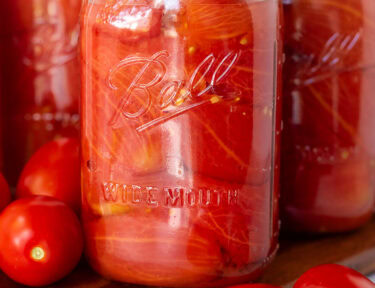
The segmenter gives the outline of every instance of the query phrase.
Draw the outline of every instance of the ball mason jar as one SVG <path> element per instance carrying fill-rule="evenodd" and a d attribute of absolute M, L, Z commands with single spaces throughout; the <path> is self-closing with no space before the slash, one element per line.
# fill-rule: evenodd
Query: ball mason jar
<path fill-rule="evenodd" d="M 2 113 L 4 121 L 4 148 L 5 174 L 10 184 L 15 185 L 23 166 L 33 153 L 45 143 L 60 136 L 78 136 L 79 123 L 78 106 L 80 91 L 79 65 L 78 61 L 77 48 L 79 32 L 79 13 L 81 6 L 81 0 L 14 0 L 0 2 L 0 43 L 2 50 L 2 94 L 3 106 Z"/>
<path fill-rule="evenodd" d="M 281 122 L 279 86 L 280 72 L 280 3 L 275 0 L 96 0 L 85 2 L 81 18 L 82 106 L 82 130 L 83 224 L 85 229 L 87 258 L 95 270 L 108 278 L 124 282 L 175 287 L 218 287 L 255 279 L 270 261 L 277 248 L 278 220 L 279 139 Z"/>
<path fill-rule="evenodd" d="M 286 56 L 283 111 L 284 126 L 282 146 L 282 204 L 283 226 L 296 231 L 316 233 L 347 231 L 358 227 L 369 219 L 373 209 L 375 186 L 375 95 L 375 2 L 370 0 L 285 0 L 285 46 Z"/>

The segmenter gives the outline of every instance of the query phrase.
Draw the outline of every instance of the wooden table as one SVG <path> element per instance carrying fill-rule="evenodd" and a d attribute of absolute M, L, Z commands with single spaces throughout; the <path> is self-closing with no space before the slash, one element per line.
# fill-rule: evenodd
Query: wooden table
<path fill-rule="evenodd" d="M 282 285 L 286 287 L 290 287 L 296 278 L 309 268 L 324 263 L 340 263 L 351 267 L 366 275 L 375 271 L 375 219 L 361 229 L 355 232 L 340 235 L 308 238 L 295 235 L 282 235 L 281 240 L 280 251 L 275 260 L 260 280 L 263 283 Z M 141 287 L 139 286 L 114 283 L 102 278 L 91 270 L 83 261 L 79 266 L 69 277 L 49 288 L 108 288 Z M 0 288 L 17 288 L 24 287 L 13 282 L 7 278 L 4 274 L 0 274 Z"/>

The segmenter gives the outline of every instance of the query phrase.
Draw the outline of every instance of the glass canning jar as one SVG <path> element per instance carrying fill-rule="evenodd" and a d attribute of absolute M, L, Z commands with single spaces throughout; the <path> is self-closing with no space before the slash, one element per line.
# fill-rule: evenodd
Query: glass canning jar
<path fill-rule="evenodd" d="M 282 216 L 286 229 L 315 233 L 347 231 L 358 227 L 369 219 L 373 210 L 375 187 L 375 96 L 375 2 L 371 0 L 293 0 L 284 2 L 286 39 L 285 44 L 286 57 L 283 108 L 284 128 L 282 144 Z"/>
<path fill-rule="evenodd" d="M 217 287 L 256 279 L 277 250 L 278 220 L 279 139 L 281 122 L 279 86 L 281 61 L 280 52 L 280 3 L 274 0 L 95 0 L 85 2 L 81 22 L 82 32 L 81 55 L 83 80 L 82 117 L 83 220 L 86 237 L 86 250 L 88 259 L 93 268 L 108 278 L 126 282 L 177 287 Z"/>
<path fill-rule="evenodd" d="M 45 143 L 60 136 L 78 136 L 79 126 L 78 103 L 80 92 L 80 82 L 77 50 L 79 31 L 79 13 L 81 6 L 81 0 L 14 0 L 10 1 L 0 1 L 0 43 L 2 50 L 2 87 L 4 131 L 4 148 L 5 174 L 10 184 L 15 185 L 23 166 L 32 154 Z"/>

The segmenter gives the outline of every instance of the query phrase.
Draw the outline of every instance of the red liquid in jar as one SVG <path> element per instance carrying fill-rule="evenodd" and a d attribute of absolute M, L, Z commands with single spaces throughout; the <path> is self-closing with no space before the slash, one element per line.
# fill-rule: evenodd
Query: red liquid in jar
<path fill-rule="evenodd" d="M 108 278 L 126 282 L 177 287 L 217 287 L 256 279 L 270 261 L 277 248 L 278 220 L 277 210 L 279 169 L 280 98 L 277 94 L 280 68 L 279 7 L 278 1 L 212 0 L 154 1 L 107 0 L 86 2 L 82 18 L 82 52 L 83 74 L 82 127 L 83 220 L 86 236 L 86 253 L 89 261 L 96 270 Z"/>
<path fill-rule="evenodd" d="M 15 184 L 23 166 L 32 154 L 43 144 L 57 137 L 78 135 L 79 122 L 78 109 L 78 102 L 80 90 L 79 64 L 77 54 L 77 47 L 79 31 L 78 22 L 81 0 L 32 0 L 26 1 L 14 0 L 0 2 L 0 44 L 2 48 L 2 93 L 3 101 L 5 174 L 11 184 Z"/>
<path fill-rule="evenodd" d="M 282 165 L 282 197 L 283 223 L 288 229 L 313 233 L 348 231 L 358 227 L 368 220 L 373 209 L 375 186 L 375 96 L 375 2 L 363 0 L 295 0 L 285 1 L 286 37 L 286 56 L 283 113 L 284 121 Z"/>

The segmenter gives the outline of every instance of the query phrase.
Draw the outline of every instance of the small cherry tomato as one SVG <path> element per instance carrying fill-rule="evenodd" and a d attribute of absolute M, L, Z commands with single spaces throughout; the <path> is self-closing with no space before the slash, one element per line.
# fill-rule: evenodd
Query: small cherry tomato
<path fill-rule="evenodd" d="M 60 201 L 50 197 L 40 196 L 30 196 L 32 197 L 17 200 L 12 203 L 4 210 L 0 216 L 0 257 L 0 267 L 5 274 L 15 281 L 28 286 L 39 286 L 48 285 L 61 279 L 71 272 L 80 260 L 83 248 L 83 236 L 81 227 L 77 216 L 67 205 Z"/>
<path fill-rule="evenodd" d="M 276 286 L 265 284 L 244 284 L 240 285 L 227 287 L 228 288 L 281 288 L 280 286 Z"/>
<path fill-rule="evenodd" d="M 335 264 L 325 264 L 313 268 L 304 273 L 298 280 L 292 288 L 317 288 L 315 287 L 324 288 L 375 288 L 375 284 L 358 272 L 354 270 L 347 267 Z"/>
<path fill-rule="evenodd" d="M 53 197 L 63 202 L 79 213 L 81 200 L 80 191 L 80 170 L 79 141 L 75 138 L 62 138 L 47 143 L 43 146 L 35 153 L 24 167 L 17 185 L 16 196 L 18 198 L 26 197 L 32 195 L 40 195 Z"/>
<path fill-rule="evenodd" d="M 8 183 L 7 182 L 2 174 L 0 172 L 0 211 L 4 209 L 11 201 L 11 194 Z"/>

